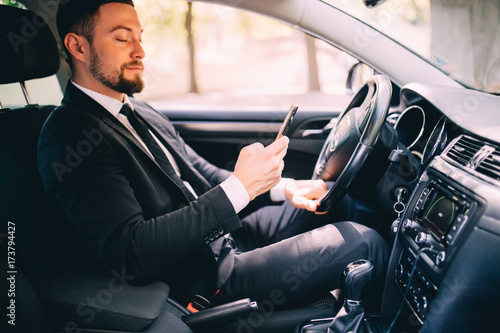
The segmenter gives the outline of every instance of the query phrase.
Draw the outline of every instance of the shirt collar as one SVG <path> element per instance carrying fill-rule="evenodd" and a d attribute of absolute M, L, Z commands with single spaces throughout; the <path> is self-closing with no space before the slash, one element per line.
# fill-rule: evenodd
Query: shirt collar
<path fill-rule="evenodd" d="M 70 82 L 83 92 L 93 99 L 103 107 L 114 116 L 117 117 L 123 105 L 124 104 L 128 104 L 133 110 L 134 108 L 127 95 L 125 95 L 123 103 L 115 99 L 81 86 L 73 81 Z"/>

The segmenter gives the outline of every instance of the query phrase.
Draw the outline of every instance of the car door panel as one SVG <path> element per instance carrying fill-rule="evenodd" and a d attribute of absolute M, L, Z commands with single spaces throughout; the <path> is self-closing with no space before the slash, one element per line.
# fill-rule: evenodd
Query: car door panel
<path fill-rule="evenodd" d="M 161 112 L 170 119 L 183 138 L 192 148 L 209 161 L 217 166 L 231 170 L 233 169 L 239 152 L 244 146 L 257 142 L 268 145 L 274 140 L 286 115 L 286 110 L 260 110 L 218 110 L 214 111 L 186 110 L 162 110 Z M 341 110 L 319 111 L 299 110 L 296 115 L 289 131 L 290 143 L 285 162 L 284 176 L 303 179 L 310 178 L 316 161 L 327 135 L 328 131 L 322 132 L 321 129 L 340 114 Z"/>

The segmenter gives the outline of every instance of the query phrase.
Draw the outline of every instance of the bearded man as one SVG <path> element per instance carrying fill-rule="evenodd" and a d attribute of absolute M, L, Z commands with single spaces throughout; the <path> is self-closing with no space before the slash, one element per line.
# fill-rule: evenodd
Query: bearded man
<path fill-rule="evenodd" d="M 160 278 L 170 284 L 173 298 L 186 304 L 192 294 L 200 294 L 217 303 L 248 297 L 258 301 L 275 299 L 278 290 L 281 304 L 292 305 L 306 302 L 341 286 L 341 273 L 348 263 L 357 259 L 368 259 L 374 263 L 377 281 L 382 281 L 387 257 L 387 245 L 375 231 L 360 224 L 349 222 L 333 223 L 332 215 L 315 215 L 317 201 L 327 190 L 323 181 L 280 179 L 289 140 L 286 136 L 265 147 L 258 142 L 242 149 L 233 172 L 219 169 L 201 157 L 183 141 L 167 118 L 146 104 L 131 97 L 143 89 L 144 51 L 142 44 L 142 27 L 131 0 L 61 0 L 57 18 L 58 30 L 71 64 L 72 78 L 68 83 L 62 104 L 49 117 L 41 133 L 38 152 L 39 171 L 46 189 L 59 203 L 69 220 L 99 263 L 108 269 L 116 269 L 134 277 L 133 283 L 143 284 Z M 282 205 L 264 207 L 240 220 L 238 213 L 255 197 L 270 192 L 271 199 L 285 201 Z M 304 272 L 309 262 L 314 262 L 314 272 Z"/>

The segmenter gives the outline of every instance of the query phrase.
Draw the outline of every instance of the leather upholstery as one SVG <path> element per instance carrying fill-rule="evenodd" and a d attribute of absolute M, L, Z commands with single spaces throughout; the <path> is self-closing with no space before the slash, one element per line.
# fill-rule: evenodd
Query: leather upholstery
<path fill-rule="evenodd" d="M 59 54 L 57 44 L 53 35 L 49 27 L 41 17 L 33 12 L 9 6 L 2 6 L 2 10 L 0 10 L 0 43 L 1 47 L 0 58 L 0 62 L 2 66 L 0 73 L 0 84 L 19 82 L 49 76 L 55 74 L 59 68 L 60 62 Z"/>
<path fill-rule="evenodd" d="M 0 230 L 6 231 L 9 222 L 15 223 L 17 284 L 22 287 L 16 296 L 17 322 L 21 322 L 20 331 L 45 332 L 47 327 L 58 330 L 68 323 L 74 323 L 81 329 L 133 331 L 156 332 L 163 330 L 158 327 L 157 320 L 164 326 L 176 327 L 177 332 L 192 332 L 171 309 L 165 306 L 168 299 L 169 286 L 162 282 L 157 282 L 141 287 L 130 286 L 124 276 L 117 271 L 117 277 L 96 267 L 94 260 L 54 200 L 45 191 L 37 169 L 37 148 L 40 131 L 47 118 L 56 106 L 29 105 L 20 109 L 0 109 Z M 59 68 L 59 56 L 56 43 L 47 25 L 34 12 L 0 5 L 0 28 L 2 32 L 0 39 L 0 60 L 4 65 L 0 73 L 0 84 L 17 82 L 52 75 Z M 98 302 L 97 309 L 86 303 L 94 298 Z M 30 281 L 24 278 L 24 272 Z"/>
<path fill-rule="evenodd" d="M 16 244 L 17 256 L 23 258 L 22 269 L 27 275 L 39 268 L 49 264 L 78 262 L 83 263 L 92 261 L 90 253 L 81 250 L 86 248 L 53 199 L 46 194 L 36 166 L 36 152 L 39 133 L 46 118 L 55 106 L 30 106 L 14 110 L 0 110 L 0 214 L 0 220 L 4 229 L 9 221 L 15 223 L 18 237 Z"/>
<path fill-rule="evenodd" d="M 168 298 L 169 288 L 165 283 L 157 281 L 142 287 L 130 285 L 130 277 L 118 271 L 108 272 L 96 267 L 66 266 L 49 266 L 38 272 L 32 278 L 33 284 L 44 304 L 45 311 L 56 327 L 63 327 L 69 321 L 73 322 L 81 328 L 138 332 L 147 329 L 161 314 Z"/>

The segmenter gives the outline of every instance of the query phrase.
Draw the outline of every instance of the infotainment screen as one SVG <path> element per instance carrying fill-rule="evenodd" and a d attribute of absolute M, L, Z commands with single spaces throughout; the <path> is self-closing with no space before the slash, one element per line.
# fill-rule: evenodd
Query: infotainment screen
<path fill-rule="evenodd" d="M 434 188 L 429 197 L 427 206 L 422 217 L 422 223 L 433 233 L 436 238 L 441 239 L 444 237 L 450 224 L 454 221 L 457 215 L 463 211 L 463 205 L 456 201 L 452 200 L 435 189 Z"/>
<path fill-rule="evenodd" d="M 469 207 L 468 201 L 463 198 L 459 195 L 450 191 L 442 186 L 433 182 L 428 187 L 424 192 L 425 192 L 423 200 L 425 203 L 415 216 L 417 220 L 427 228 L 437 240 L 441 241 L 444 240 L 448 233 L 451 226 L 460 214 L 466 214 Z"/>

